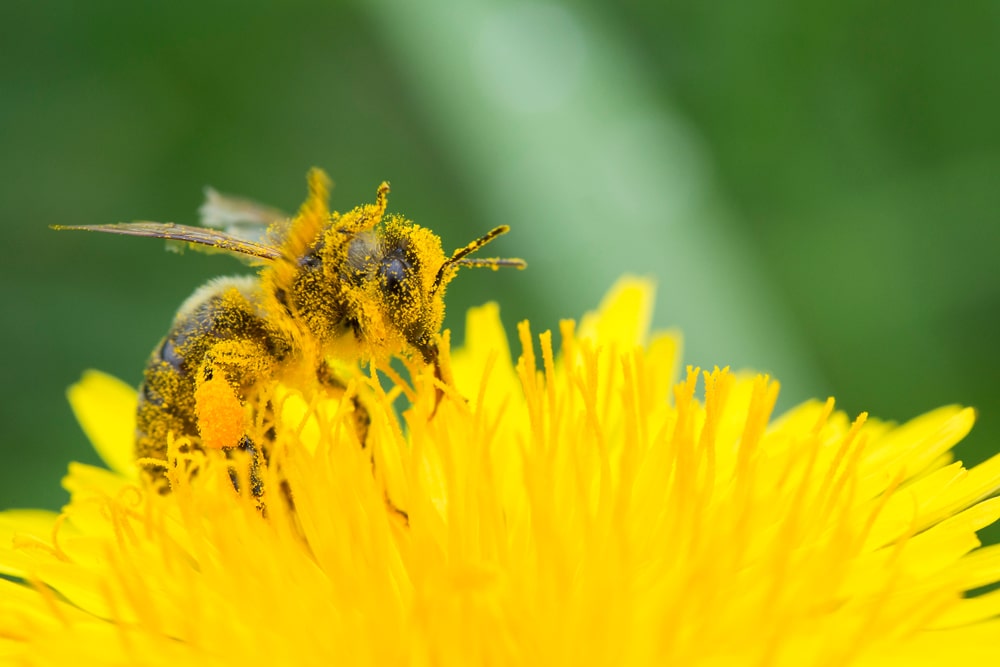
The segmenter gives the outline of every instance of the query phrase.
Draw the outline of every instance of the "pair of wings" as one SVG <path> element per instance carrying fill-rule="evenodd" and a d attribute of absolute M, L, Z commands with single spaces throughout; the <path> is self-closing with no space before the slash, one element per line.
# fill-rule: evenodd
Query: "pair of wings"
<path fill-rule="evenodd" d="M 201 227 L 178 224 L 146 221 L 96 225 L 69 226 L 53 225 L 53 229 L 93 231 L 125 235 L 160 238 L 173 242 L 190 244 L 192 248 L 208 252 L 229 252 L 250 263 L 272 262 L 281 256 L 281 245 L 292 217 L 277 209 L 240 197 L 222 194 L 208 186 L 205 190 L 205 202 L 199 209 Z"/>

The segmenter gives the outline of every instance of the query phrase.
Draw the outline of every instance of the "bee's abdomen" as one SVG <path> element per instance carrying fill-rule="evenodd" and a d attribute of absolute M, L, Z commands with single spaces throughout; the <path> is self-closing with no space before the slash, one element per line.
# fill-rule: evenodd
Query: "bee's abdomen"
<path fill-rule="evenodd" d="M 192 349 L 187 355 L 180 353 L 179 344 L 184 342 L 198 322 L 187 320 L 177 322 L 160 344 L 153 352 L 147 364 L 139 391 L 139 402 L 137 414 L 136 452 L 137 458 L 166 459 L 168 433 L 172 433 L 175 438 L 183 436 L 192 437 L 198 435 L 194 401 L 195 383 L 194 371 L 204 359 L 204 352 Z"/>
<path fill-rule="evenodd" d="M 196 292 L 181 308 L 169 332 L 153 352 L 147 364 L 139 393 L 136 439 L 136 456 L 156 483 L 165 489 L 168 437 L 187 438 L 190 446 L 199 447 L 199 438 L 195 397 L 200 377 L 213 371 L 224 373 L 240 401 L 245 401 L 248 393 L 263 376 L 274 373 L 290 354 L 291 345 L 259 312 L 254 300 L 255 279 L 225 279 L 211 283 Z"/>

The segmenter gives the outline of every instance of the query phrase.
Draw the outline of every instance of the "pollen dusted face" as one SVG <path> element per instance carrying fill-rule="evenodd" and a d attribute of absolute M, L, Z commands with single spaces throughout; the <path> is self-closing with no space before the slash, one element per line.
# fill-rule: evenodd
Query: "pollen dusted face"
<path fill-rule="evenodd" d="M 434 357 L 434 336 L 440 329 L 444 314 L 444 283 L 435 286 L 436 275 L 446 261 L 439 238 L 428 230 L 397 216 L 392 216 L 385 221 L 381 229 L 370 235 L 360 235 L 351 242 L 349 252 L 350 264 L 355 270 L 353 283 L 357 286 L 361 315 L 358 319 L 362 335 L 389 348 L 400 349 L 413 348 L 429 363 Z"/>

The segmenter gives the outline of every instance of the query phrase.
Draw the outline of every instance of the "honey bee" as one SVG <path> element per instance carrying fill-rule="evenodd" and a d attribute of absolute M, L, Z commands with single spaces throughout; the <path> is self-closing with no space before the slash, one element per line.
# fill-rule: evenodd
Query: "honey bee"
<path fill-rule="evenodd" d="M 342 214 L 328 210 L 330 181 L 324 172 L 314 168 L 308 176 L 309 195 L 297 214 L 289 218 L 274 209 L 207 190 L 207 202 L 201 209 L 203 227 L 151 222 L 56 227 L 160 238 L 238 255 L 262 266 L 257 275 L 214 279 L 200 288 L 180 307 L 170 329 L 151 354 L 139 390 L 135 453 L 148 481 L 161 492 L 168 492 L 168 435 L 187 438 L 197 450 L 249 451 L 253 457 L 251 480 L 255 496 L 262 492 L 256 470 L 260 456 L 266 463 L 273 433 L 251 437 L 252 416 L 265 386 L 281 380 L 316 390 L 342 391 L 347 387 L 334 370 L 336 364 L 383 360 L 391 356 L 409 356 L 433 365 L 440 378 L 436 340 L 444 317 L 444 291 L 460 267 L 525 267 L 524 260 L 496 258 L 473 259 L 466 257 L 509 230 L 501 225 L 446 257 L 438 235 L 398 215 L 386 215 L 388 183 L 378 186 L 375 203 L 362 205 Z M 362 446 L 367 426 L 367 413 L 355 398 L 355 416 Z"/>

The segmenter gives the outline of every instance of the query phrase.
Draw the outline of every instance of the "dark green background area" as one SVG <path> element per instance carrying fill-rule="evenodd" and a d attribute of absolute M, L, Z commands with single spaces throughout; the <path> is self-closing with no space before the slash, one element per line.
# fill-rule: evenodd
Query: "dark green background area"
<path fill-rule="evenodd" d="M 336 180 L 335 208 L 371 200 L 381 179 L 392 181 L 391 208 L 441 233 L 446 247 L 457 247 L 503 221 L 515 229 L 491 250 L 528 259 L 527 272 L 468 272 L 453 283 L 448 324 L 460 332 L 465 308 L 489 299 L 500 301 L 507 324 L 529 316 L 539 331 L 594 305 L 615 276 L 631 271 L 659 278 L 656 325 L 682 327 L 691 362 L 756 367 L 783 378 L 783 405 L 833 394 L 842 408 L 900 421 L 945 402 L 977 406 L 980 422 L 958 453 L 970 462 L 1000 451 L 1000 274 L 1000 96 L 1000 3 L 971 0 L 946 9 L 901 2 L 626 3 L 611 9 L 597 2 L 545 6 L 478 3 L 459 12 L 448 3 L 422 3 L 418 14 L 402 3 L 184 2 L 3 3 L 0 7 L 0 213 L 4 250 L 0 270 L 2 360 L 0 506 L 58 506 L 64 498 L 58 485 L 68 460 L 97 461 L 64 402 L 64 389 L 87 368 L 99 368 L 137 384 L 145 358 L 185 296 L 209 277 L 243 269 L 231 258 L 165 253 L 158 241 L 50 232 L 46 226 L 146 219 L 192 222 L 206 183 L 292 210 L 302 200 L 307 167 L 323 166 Z M 540 18 L 524 39 L 544 43 L 546 27 L 572 25 L 564 55 L 583 81 L 562 107 L 525 111 L 490 88 L 489 72 L 547 71 L 519 41 L 519 20 Z M 605 128 L 636 128 L 636 112 L 665 142 L 603 144 Z M 641 175 L 625 204 L 612 206 L 614 178 L 632 169 Z M 690 206 L 672 223 L 650 201 L 677 201 L 692 192 Z M 598 173 L 578 157 L 591 148 Z M 529 59 L 519 71 L 503 59 Z"/>

